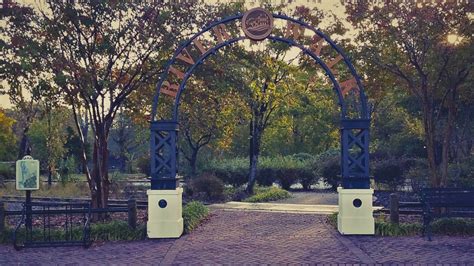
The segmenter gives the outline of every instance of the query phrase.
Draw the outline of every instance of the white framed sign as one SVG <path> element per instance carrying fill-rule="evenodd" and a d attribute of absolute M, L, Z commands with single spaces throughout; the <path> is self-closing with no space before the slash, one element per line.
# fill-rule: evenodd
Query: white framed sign
<path fill-rule="evenodd" d="M 34 159 L 30 156 L 26 156 L 21 160 L 16 161 L 16 190 L 39 190 L 39 161 Z"/>

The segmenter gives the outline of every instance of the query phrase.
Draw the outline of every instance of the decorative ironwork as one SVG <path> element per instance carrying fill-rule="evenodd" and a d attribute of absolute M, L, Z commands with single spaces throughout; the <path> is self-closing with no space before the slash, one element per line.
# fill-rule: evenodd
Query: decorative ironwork
<path fill-rule="evenodd" d="M 151 189 L 176 189 L 177 160 L 178 154 L 177 147 L 178 123 L 174 121 L 156 121 L 151 124 Z"/>
<path fill-rule="evenodd" d="M 341 164 L 341 169 L 343 180 L 343 187 L 346 188 L 358 189 L 369 188 L 370 184 L 369 175 L 369 130 L 370 120 L 343 120 L 341 128 L 341 149 L 342 153 Z"/>
<path fill-rule="evenodd" d="M 279 14 L 271 14 L 260 8 L 254 8 L 243 14 L 237 14 L 212 23 L 193 36 L 178 48 L 166 66 L 165 70 L 158 83 L 155 96 L 153 101 L 151 138 L 152 174 L 152 189 L 173 189 L 176 184 L 174 179 L 177 172 L 177 136 L 179 116 L 179 108 L 181 95 L 186 88 L 186 83 L 196 68 L 200 65 L 210 56 L 216 53 L 221 48 L 249 38 L 255 40 L 268 39 L 274 41 L 283 42 L 299 48 L 305 54 L 309 56 L 322 68 L 333 85 L 341 111 L 341 169 L 344 188 L 369 188 L 369 132 L 370 118 L 367 101 L 360 79 L 350 60 L 332 40 L 319 30 L 304 22 Z M 160 95 L 164 95 L 174 98 L 173 110 L 171 120 L 155 121 L 158 103 Z M 236 21 L 241 21 L 244 35 L 238 36 L 231 36 L 225 26 Z M 274 19 L 288 22 L 286 28 L 282 30 L 284 36 L 271 35 Z M 217 42 L 213 47 L 205 47 L 199 38 L 206 33 L 211 33 L 215 38 Z M 338 72 L 336 65 L 342 61 L 351 77 L 344 76 L 340 83 L 336 76 Z M 311 45 L 306 45 L 297 38 L 307 35 L 304 30 L 310 30 L 313 34 Z M 322 50 L 324 47 L 329 47 L 337 54 L 328 58 L 325 52 L 323 57 Z M 167 79 L 170 72 L 180 80 L 179 84 Z M 195 58 L 189 53 L 192 48 L 199 54 L 199 58 Z M 164 129 L 166 124 L 174 124 L 172 128 Z M 356 106 L 355 110 L 348 110 L 348 106 Z M 350 101 L 345 102 L 347 97 L 352 97 Z"/>

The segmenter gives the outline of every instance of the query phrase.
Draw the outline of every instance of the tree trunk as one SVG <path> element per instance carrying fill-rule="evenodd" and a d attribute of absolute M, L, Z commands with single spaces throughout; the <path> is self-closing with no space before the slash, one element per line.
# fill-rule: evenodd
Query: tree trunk
<path fill-rule="evenodd" d="M 24 130 L 23 131 L 22 138 L 20 142 L 20 146 L 18 156 L 18 160 L 20 160 L 26 155 L 30 155 L 31 153 L 31 144 L 27 135 L 29 130 L 29 126 L 26 126 Z"/>
<path fill-rule="evenodd" d="M 445 129 L 443 142 L 442 153 L 441 171 L 440 184 L 441 188 L 447 186 L 448 178 L 449 154 L 452 135 L 454 130 L 456 106 L 455 105 L 456 89 L 453 89 L 451 93 L 447 98 L 447 103 L 448 111 L 447 124 Z"/>
<path fill-rule="evenodd" d="M 260 134 L 263 133 L 259 131 L 260 127 L 257 124 L 258 118 L 254 111 L 252 117 L 250 125 L 250 135 L 249 160 L 250 158 L 249 167 L 249 180 L 247 185 L 246 192 L 250 195 L 254 193 L 254 186 L 256 182 L 257 169 L 258 165 L 258 160 L 260 148 Z"/>
<path fill-rule="evenodd" d="M 428 89 L 425 85 L 421 90 L 423 95 L 422 97 L 423 113 L 423 120 L 425 135 L 425 141 L 427 152 L 428 161 L 429 169 L 432 175 L 430 179 L 431 183 L 431 186 L 435 188 L 440 186 L 440 180 L 437 161 L 436 150 L 435 134 L 434 111 L 432 104 L 428 96 Z"/>
<path fill-rule="evenodd" d="M 108 176 L 108 158 L 107 137 L 102 130 L 98 130 L 96 134 L 96 139 L 94 144 L 93 161 L 92 160 L 93 168 L 91 180 L 93 181 L 93 185 L 91 187 L 91 197 L 92 207 L 97 208 L 105 208 L 108 206 L 109 186 L 110 182 Z M 107 218 L 104 216 L 97 217 L 101 219 Z"/>
<path fill-rule="evenodd" d="M 196 176 L 197 170 L 197 158 L 199 150 L 199 148 L 195 149 L 193 147 L 189 163 L 190 163 L 191 170 L 191 174 L 192 176 Z"/>
<path fill-rule="evenodd" d="M 81 124 L 77 126 L 79 131 L 80 129 L 80 133 L 82 136 L 82 140 L 81 138 L 82 144 L 83 154 L 81 155 L 87 157 L 87 149 L 88 137 L 89 123 L 88 112 L 85 112 L 85 118 L 83 122 L 83 120 L 79 120 L 77 121 Z M 81 159 L 82 165 L 82 172 L 87 175 L 89 171 L 87 163 L 87 160 L 83 159 Z"/>

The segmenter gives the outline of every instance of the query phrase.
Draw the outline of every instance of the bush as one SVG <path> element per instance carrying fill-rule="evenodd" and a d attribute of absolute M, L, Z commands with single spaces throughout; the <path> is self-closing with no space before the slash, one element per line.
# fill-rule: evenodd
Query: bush
<path fill-rule="evenodd" d="M 404 165 L 402 160 L 398 159 L 384 159 L 386 160 L 375 161 L 373 164 L 373 173 L 375 181 L 385 184 L 392 190 L 396 190 L 398 186 L 402 185 L 405 179 L 404 176 L 404 168 L 403 170 Z"/>
<path fill-rule="evenodd" d="M 0 180 L 5 179 L 15 179 L 15 175 L 16 175 L 15 171 L 14 164 L 4 163 L 0 163 Z"/>
<path fill-rule="evenodd" d="M 265 202 L 272 201 L 289 198 L 291 197 L 290 193 L 288 191 L 275 187 L 256 187 L 255 190 L 255 195 L 252 196 L 244 200 L 244 202 Z"/>
<path fill-rule="evenodd" d="M 218 178 L 214 175 L 209 173 L 204 173 L 191 181 L 188 187 L 187 192 L 191 196 L 196 197 L 201 199 L 201 194 L 206 198 L 202 198 L 204 200 L 220 200 L 224 199 L 224 184 L 222 180 Z"/>
<path fill-rule="evenodd" d="M 284 189 L 289 189 L 294 183 L 301 182 L 305 188 L 308 188 L 317 181 L 317 177 L 313 173 L 311 166 L 311 160 L 304 160 L 300 158 L 295 158 L 295 156 L 279 156 L 275 157 L 260 157 L 257 169 L 257 175 L 256 179 L 258 184 L 264 186 L 270 186 L 277 181 Z M 238 158 L 233 159 L 216 161 L 211 162 L 205 167 L 206 171 L 213 172 L 216 176 L 224 181 L 224 183 L 229 184 L 235 187 L 240 187 L 248 182 L 249 163 L 248 159 Z"/>
<path fill-rule="evenodd" d="M 474 158 L 473 156 L 461 163 L 455 164 L 451 164 L 449 167 L 450 173 L 450 177 L 448 181 L 448 186 L 451 187 L 474 187 Z"/>
<path fill-rule="evenodd" d="M 310 154 L 306 153 L 297 153 L 292 155 L 293 157 L 294 158 L 301 161 L 314 160 L 314 156 Z"/>
<path fill-rule="evenodd" d="M 139 169 L 140 173 L 142 173 L 148 176 L 149 176 L 152 174 L 150 173 L 151 169 L 151 159 L 149 155 L 147 155 L 140 157 L 137 161 L 137 168 Z"/>
<path fill-rule="evenodd" d="M 375 235 L 384 236 L 413 236 L 419 234 L 421 234 L 422 226 L 421 224 L 417 223 L 404 223 L 396 224 L 388 222 L 382 221 L 376 221 L 375 224 Z"/>
<path fill-rule="evenodd" d="M 409 169 L 405 171 L 404 177 L 410 181 L 410 185 L 412 189 L 412 191 L 418 191 L 422 189 L 423 188 L 430 187 L 430 171 L 429 171 L 427 162 L 423 159 L 412 159 L 414 160 L 410 163 L 410 167 Z"/>
<path fill-rule="evenodd" d="M 270 165 L 267 165 L 263 166 L 259 166 L 257 169 L 257 175 L 256 179 L 258 184 L 261 186 L 272 186 L 276 179 L 275 178 L 276 174 L 275 173 L 275 169 Z"/>
<path fill-rule="evenodd" d="M 146 225 L 142 224 L 137 225 L 136 230 L 129 227 L 127 222 L 123 221 L 113 221 L 108 223 L 99 223 L 91 225 L 91 240 L 96 241 L 107 241 L 130 240 L 142 240 L 146 238 Z"/>
<path fill-rule="evenodd" d="M 248 160 L 241 158 L 233 158 L 235 159 L 223 160 L 216 160 L 212 161 L 204 167 L 204 171 L 211 172 L 225 183 L 231 185 L 235 187 L 239 187 L 247 183 L 248 179 L 248 172 L 249 164 Z"/>
<path fill-rule="evenodd" d="M 432 223 L 432 229 L 433 233 L 447 235 L 474 235 L 474 219 L 452 218 L 444 218 L 436 220 Z"/>
<path fill-rule="evenodd" d="M 127 222 L 123 221 L 111 221 L 113 222 L 91 224 L 91 232 L 90 239 L 93 241 L 107 241 L 130 240 L 142 240 L 146 238 L 146 227 L 144 224 L 140 224 L 134 229 L 130 228 Z M 7 244 L 12 244 L 14 228 L 7 228 L 5 233 L 0 234 L 0 243 Z M 64 229 L 59 230 L 57 229 L 51 229 L 51 239 L 65 239 L 65 234 Z M 72 228 L 72 239 L 81 239 L 83 232 L 82 227 L 77 226 Z M 32 240 L 43 240 L 43 233 L 42 229 L 36 229 L 32 231 Z M 25 231 L 20 229 L 19 236 L 19 240 L 24 239 Z"/>
<path fill-rule="evenodd" d="M 200 225 L 202 221 L 208 217 L 209 213 L 209 209 L 201 203 L 196 201 L 192 201 L 190 202 L 184 206 L 183 210 L 184 228 L 185 233 L 188 233 L 195 229 L 196 227 Z"/>
<path fill-rule="evenodd" d="M 78 173 L 78 165 L 76 160 L 75 157 L 71 156 L 66 159 L 67 160 L 62 160 L 60 164 L 59 171 L 59 181 L 63 184 L 67 183 L 68 182 L 78 182 L 79 180 L 78 175 L 74 175 Z"/>
<path fill-rule="evenodd" d="M 311 189 L 311 185 L 315 184 L 319 179 L 317 175 L 316 176 L 309 165 L 306 168 L 299 172 L 299 179 L 302 186 L 304 190 L 309 190 Z"/>
<path fill-rule="evenodd" d="M 259 168 L 263 170 L 260 171 L 257 180 L 260 185 L 264 185 L 271 186 L 274 182 L 278 182 L 282 188 L 288 190 L 294 184 L 300 182 L 305 189 L 309 189 L 311 185 L 317 181 L 317 177 L 313 173 L 311 167 L 311 161 L 293 156 L 279 156 L 275 157 L 261 157 Z M 261 182 L 262 178 L 268 180 L 267 182 Z"/>
<path fill-rule="evenodd" d="M 474 235 L 474 219 L 456 218 L 441 218 L 443 219 L 438 219 L 432 222 L 432 230 L 433 234 L 446 235 L 453 235 L 470 236 Z M 423 227 L 421 223 L 404 223 L 396 224 L 387 222 L 382 218 L 375 219 L 375 235 L 382 236 L 406 236 L 421 235 L 422 229 Z M 337 217 L 338 213 L 337 212 L 328 216 L 328 222 L 333 228 L 337 229 Z"/>
<path fill-rule="evenodd" d="M 341 178 L 340 155 L 340 150 L 331 149 L 317 155 L 313 161 L 312 166 L 313 171 L 315 175 L 321 178 L 328 185 L 330 185 L 332 190 L 336 190 L 339 184 L 342 180 Z"/>

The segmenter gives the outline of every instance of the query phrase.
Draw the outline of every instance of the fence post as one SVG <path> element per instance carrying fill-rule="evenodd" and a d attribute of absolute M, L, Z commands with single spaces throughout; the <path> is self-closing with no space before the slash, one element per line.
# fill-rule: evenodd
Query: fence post
<path fill-rule="evenodd" d="M 390 194 L 390 222 L 393 223 L 398 224 L 399 222 L 399 196 L 397 193 L 394 193 Z"/>
<path fill-rule="evenodd" d="M 3 233 L 5 229 L 6 211 L 5 207 L 5 203 L 1 201 L 0 202 L 0 233 Z"/>
<path fill-rule="evenodd" d="M 128 225 L 130 228 L 135 229 L 137 224 L 137 207 L 136 200 L 134 199 L 129 199 L 127 203 L 128 209 Z"/>

